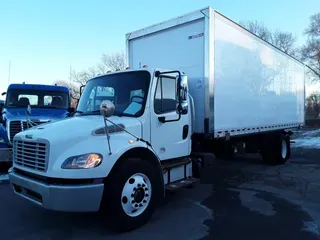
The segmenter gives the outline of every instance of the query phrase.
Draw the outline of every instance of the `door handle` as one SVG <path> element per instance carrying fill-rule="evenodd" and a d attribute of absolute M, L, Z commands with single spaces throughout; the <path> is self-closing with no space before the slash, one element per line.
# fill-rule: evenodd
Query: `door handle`
<path fill-rule="evenodd" d="M 183 127 L 182 136 L 183 140 L 185 140 L 188 136 L 189 129 L 189 125 L 184 125 Z"/>

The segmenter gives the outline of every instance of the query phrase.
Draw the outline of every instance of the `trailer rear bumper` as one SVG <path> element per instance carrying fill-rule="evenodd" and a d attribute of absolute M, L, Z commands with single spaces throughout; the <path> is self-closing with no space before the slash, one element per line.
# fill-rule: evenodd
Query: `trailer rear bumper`
<path fill-rule="evenodd" d="M 46 209 L 57 211 L 70 212 L 95 212 L 99 210 L 104 187 L 103 183 L 97 184 L 57 185 L 49 184 L 24 176 L 19 173 L 15 172 L 12 167 L 9 171 L 9 179 L 14 191 L 17 195 L 34 203 Z"/>

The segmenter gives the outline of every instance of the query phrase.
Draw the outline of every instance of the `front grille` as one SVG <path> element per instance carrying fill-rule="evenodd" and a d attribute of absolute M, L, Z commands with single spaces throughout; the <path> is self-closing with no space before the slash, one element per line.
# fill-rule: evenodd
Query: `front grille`
<path fill-rule="evenodd" d="M 18 139 L 20 140 L 14 140 L 13 145 L 13 159 L 15 163 L 15 164 L 28 168 L 45 172 L 47 169 L 48 160 L 49 152 L 49 143 L 46 141 L 30 141 L 22 140 Z"/>
<path fill-rule="evenodd" d="M 15 135 L 20 132 L 24 130 L 28 129 L 27 123 L 26 121 L 14 120 L 9 122 L 9 140 L 12 141 Z M 44 121 L 31 121 L 37 125 L 39 125 L 47 122 Z M 30 125 L 29 128 L 31 127 Z"/>
<path fill-rule="evenodd" d="M 9 140 L 11 141 L 16 134 L 23 130 L 22 128 L 21 121 L 11 121 L 9 124 L 9 134 L 10 132 Z"/>

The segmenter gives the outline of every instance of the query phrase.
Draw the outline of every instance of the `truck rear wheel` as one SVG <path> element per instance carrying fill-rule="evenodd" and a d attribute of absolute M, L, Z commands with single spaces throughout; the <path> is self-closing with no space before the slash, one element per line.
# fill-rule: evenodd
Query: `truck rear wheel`
<path fill-rule="evenodd" d="M 290 158 L 291 154 L 290 137 L 286 135 L 282 134 L 275 137 L 269 138 L 265 143 L 265 145 L 262 150 L 261 153 L 263 159 L 266 163 L 274 165 L 278 165 L 283 164 Z"/>
<path fill-rule="evenodd" d="M 154 211 L 155 204 L 157 193 L 161 187 L 159 184 L 163 184 L 160 179 L 158 179 L 155 168 L 148 162 L 140 159 L 136 160 L 126 159 L 123 165 L 114 172 L 113 172 L 105 185 L 104 193 L 101 211 L 108 219 L 108 223 L 110 228 L 115 231 L 121 231 L 121 232 L 133 230 L 142 226 L 150 219 Z"/>

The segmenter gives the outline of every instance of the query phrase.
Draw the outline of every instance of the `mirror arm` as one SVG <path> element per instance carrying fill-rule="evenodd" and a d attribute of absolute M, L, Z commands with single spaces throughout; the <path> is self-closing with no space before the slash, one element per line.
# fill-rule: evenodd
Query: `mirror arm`
<path fill-rule="evenodd" d="M 180 81 L 181 79 L 181 72 L 177 70 L 173 71 L 169 71 L 165 72 L 156 71 L 155 73 L 155 77 L 159 77 L 161 75 L 166 74 L 177 73 L 179 76 Z"/>
<path fill-rule="evenodd" d="M 85 86 L 86 85 L 81 85 L 80 87 L 80 91 L 79 92 L 80 94 L 79 99 L 82 94 L 82 90 Z"/>

